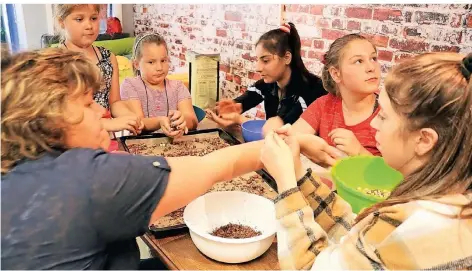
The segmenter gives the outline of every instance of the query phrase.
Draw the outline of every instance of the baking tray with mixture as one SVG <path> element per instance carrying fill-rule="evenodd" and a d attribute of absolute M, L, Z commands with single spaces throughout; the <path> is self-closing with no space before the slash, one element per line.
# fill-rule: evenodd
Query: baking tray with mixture
<path fill-rule="evenodd" d="M 163 134 L 156 133 L 136 136 L 128 136 L 120 138 L 123 148 L 130 153 L 144 155 L 152 155 L 168 157 L 174 157 L 190 155 L 193 156 L 202 156 L 227 146 L 241 144 L 238 140 L 231 135 L 221 129 L 210 129 L 206 130 L 191 131 L 186 135 L 176 140 L 172 140 Z M 276 183 L 270 175 L 263 170 L 258 170 L 235 178 L 229 181 L 217 183 L 207 192 L 218 191 L 241 191 L 260 195 L 272 200 L 277 196 L 276 187 Z M 183 220 L 183 213 L 184 207 L 169 214 L 155 221 L 149 230 L 157 236 L 166 236 L 186 230 L 187 228 Z"/>

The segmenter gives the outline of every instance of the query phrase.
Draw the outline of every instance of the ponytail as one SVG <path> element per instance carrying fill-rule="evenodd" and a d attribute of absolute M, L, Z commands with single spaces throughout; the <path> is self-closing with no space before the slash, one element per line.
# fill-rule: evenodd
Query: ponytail
<path fill-rule="evenodd" d="M 287 51 L 292 54 L 292 59 L 290 65 L 293 74 L 300 74 L 305 81 L 307 81 L 313 77 L 317 78 L 318 77 L 309 72 L 304 63 L 301 56 L 301 44 L 300 37 L 296 28 L 293 23 L 289 22 L 281 26 L 280 28 L 271 30 L 267 32 L 261 36 L 256 44 L 256 46 L 261 43 L 265 49 L 274 54 L 276 54 L 280 57 L 284 57 Z"/>

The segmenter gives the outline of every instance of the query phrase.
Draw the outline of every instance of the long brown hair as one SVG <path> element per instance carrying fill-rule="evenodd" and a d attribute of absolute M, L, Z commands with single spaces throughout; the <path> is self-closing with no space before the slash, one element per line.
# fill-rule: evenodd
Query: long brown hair
<path fill-rule="evenodd" d="M 451 194 L 465 194 L 470 192 L 472 188 L 472 87 L 470 80 L 472 54 L 464 58 L 458 54 L 452 53 L 428 53 L 406 60 L 394 67 L 387 77 L 385 83 L 385 88 L 394 110 L 406 120 L 404 131 L 415 131 L 426 127 L 434 129 L 438 135 L 438 141 L 430 153 L 430 159 L 425 165 L 406 177 L 403 182 L 397 186 L 388 199 L 367 209 L 358 216 L 357 221 L 361 220 L 374 211 L 382 207 L 422 199 L 432 199 Z"/>
<path fill-rule="evenodd" d="M 320 78 L 312 73 L 308 71 L 302 59 L 301 54 L 301 42 L 299 34 L 294 24 L 290 22 L 286 24 L 289 26 L 289 32 L 284 32 L 281 28 L 273 29 L 261 35 L 256 44 L 256 46 L 260 44 L 268 51 L 281 57 L 285 56 L 286 52 L 290 52 L 292 55 L 292 59 L 290 65 L 291 70 L 293 74 L 300 74 L 305 81 L 321 80 Z"/>
<path fill-rule="evenodd" d="M 1 72 L 1 113 L 2 117 L 1 122 L 2 133 L 1 138 L 1 173 L 6 173 L 20 161 L 24 159 L 36 159 L 45 152 L 50 152 L 54 148 L 65 148 L 64 139 L 64 130 L 70 124 L 81 120 L 73 120 L 65 115 L 67 99 L 83 95 L 100 87 L 101 74 L 97 66 L 92 63 L 81 53 L 58 48 L 50 48 L 37 51 L 25 52 L 2 59 Z"/>

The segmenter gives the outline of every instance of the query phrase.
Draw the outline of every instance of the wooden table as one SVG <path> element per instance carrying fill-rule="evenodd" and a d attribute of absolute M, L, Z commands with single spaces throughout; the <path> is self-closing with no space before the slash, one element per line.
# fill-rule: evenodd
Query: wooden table
<path fill-rule="evenodd" d="M 277 254 L 277 244 L 273 243 L 269 250 L 259 257 L 250 262 L 239 264 L 229 264 L 218 262 L 207 257 L 199 251 L 193 243 L 187 229 L 182 231 L 175 235 L 167 237 L 162 237 L 156 238 L 152 233 L 147 233 L 140 237 L 151 250 L 152 257 L 158 257 L 170 270 L 274 270 L 279 269 Z M 197 130 L 201 130 L 218 128 L 216 123 L 206 118 L 198 124 Z M 242 142 L 242 135 L 240 130 L 229 130 L 228 132 Z"/>
<path fill-rule="evenodd" d="M 277 248 L 276 239 L 267 252 L 250 262 L 238 264 L 229 264 L 218 262 L 207 257 L 198 251 L 196 247 L 193 243 L 187 229 L 185 229 L 172 236 L 162 237 L 155 237 L 152 233 L 147 233 L 140 237 L 150 249 L 153 257 L 158 257 L 170 270 L 262 270 L 273 270 L 280 269 L 277 256 Z M 197 130 L 201 130 L 218 128 L 217 124 L 211 120 L 206 118 L 198 125 Z M 311 167 L 313 169 L 320 167 L 305 158 L 301 160 L 305 168 Z M 237 129 L 227 131 L 243 143 L 241 131 Z"/>
<path fill-rule="evenodd" d="M 148 233 L 141 237 L 151 250 L 154 257 L 158 257 L 170 270 L 274 270 L 279 269 L 277 254 L 277 247 L 276 242 L 272 244 L 268 251 L 259 257 L 249 262 L 238 264 L 229 264 L 218 262 L 207 257 L 198 251 L 195 245 L 194 245 L 188 232 L 186 232 L 169 237 L 159 238 L 154 237 L 152 234 Z"/>

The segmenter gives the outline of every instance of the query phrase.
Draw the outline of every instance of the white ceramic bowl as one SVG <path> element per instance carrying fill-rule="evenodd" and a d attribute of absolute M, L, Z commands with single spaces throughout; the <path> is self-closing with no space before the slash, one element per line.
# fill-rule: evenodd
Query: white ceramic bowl
<path fill-rule="evenodd" d="M 189 229 L 190 234 L 193 241 L 196 246 L 202 253 L 211 258 L 218 261 L 228 263 L 240 263 L 249 261 L 258 257 L 268 250 L 274 240 L 276 229 L 275 208 L 272 201 L 260 196 L 248 193 L 236 191 L 229 191 L 225 192 L 215 192 L 206 194 L 193 201 L 185 208 L 184 215 L 184 220 Z M 262 235 L 250 238 L 238 239 L 230 239 L 213 236 L 209 233 L 216 228 L 229 223 L 235 223 L 249 226 L 257 230 L 262 232 Z"/>

